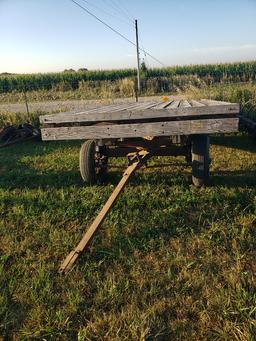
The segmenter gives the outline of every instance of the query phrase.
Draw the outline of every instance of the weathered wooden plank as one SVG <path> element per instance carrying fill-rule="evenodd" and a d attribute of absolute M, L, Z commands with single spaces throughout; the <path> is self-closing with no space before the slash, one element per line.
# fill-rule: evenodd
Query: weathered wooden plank
<path fill-rule="evenodd" d="M 58 113 L 48 115 L 44 115 L 44 116 L 51 117 L 60 117 L 64 116 L 68 114 L 68 115 L 72 115 L 82 113 L 90 113 L 98 110 L 103 106 L 96 106 L 93 108 L 89 109 L 85 111 L 79 111 L 79 112 L 76 110 L 67 111 L 63 111 Z"/>
<path fill-rule="evenodd" d="M 155 101 L 151 101 L 153 102 L 148 102 L 130 103 L 124 103 L 116 105 L 113 107 L 108 106 L 104 106 L 101 108 L 100 109 L 102 110 L 94 110 L 94 112 L 100 112 L 104 113 L 121 111 L 126 110 L 141 110 L 153 107 L 159 104 L 159 102 Z M 82 113 L 88 113 L 88 111 L 86 111 Z M 79 112 L 78 114 L 80 114 Z"/>
<path fill-rule="evenodd" d="M 150 102 L 143 102 L 135 103 L 133 108 L 132 106 L 132 110 L 142 110 L 157 106 L 162 102 L 156 101 L 152 101 Z M 130 108 L 126 108 L 128 109 L 124 109 L 126 110 L 130 110 Z"/>
<path fill-rule="evenodd" d="M 117 106 L 117 104 L 115 103 L 106 105 L 100 104 L 102 105 L 97 105 L 93 108 L 80 111 L 83 112 L 95 112 L 102 109 L 103 108 L 107 106 L 110 108 L 113 108 Z M 65 114 L 64 112 L 63 114 Z"/>
<path fill-rule="evenodd" d="M 107 107 L 111 109 L 113 109 L 119 106 L 120 106 L 120 104 L 114 103 L 113 104 L 103 105 L 95 106 L 95 108 L 89 109 L 87 109 L 80 112 L 83 113 L 87 113 L 100 112 L 106 108 Z"/>
<path fill-rule="evenodd" d="M 160 103 L 155 101 L 154 102 L 152 101 L 153 102 L 132 103 L 126 104 L 128 103 L 122 104 L 116 104 L 98 107 L 84 111 L 78 112 L 72 111 L 74 112 L 63 112 L 61 113 L 48 115 L 40 116 L 40 123 L 44 123 L 46 120 L 55 119 L 62 121 L 62 118 L 66 119 L 68 117 L 75 115 L 84 115 L 98 113 L 96 114 L 121 111 L 128 110 L 142 110 L 149 109 L 152 107 L 156 106 Z"/>
<path fill-rule="evenodd" d="M 131 109 L 134 111 L 140 110 L 144 110 L 152 108 L 158 107 L 159 103 L 160 102 L 153 101 L 155 102 L 145 102 L 139 103 L 133 108 Z M 129 109 L 125 109 L 127 110 L 131 110 L 130 107 Z"/>
<path fill-rule="evenodd" d="M 229 102 L 220 101 L 205 99 L 201 99 L 200 102 L 208 106 L 224 105 L 226 104 L 227 105 L 232 104 Z"/>
<path fill-rule="evenodd" d="M 119 104 L 112 108 L 111 108 L 108 106 L 104 106 L 99 110 L 95 110 L 96 113 L 100 112 L 105 113 L 119 111 L 135 108 L 138 106 L 138 103 L 127 103 L 125 104 Z"/>
<path fill-rule="evenodd" d="M 124 110 L 128 108 L 133 108 L 137 106 L 139 104 L 134 102 L 132 103 L 117 103 L 109 105 L 105 105 L 91 109 L 82 111 L 77 113 L 78 114 L 96 113 L 111 112 L 116 111 L 120 111 Z"/>
<path fill-rule="evenodd" d="M 169 100 L 171 101 L 162 102 L 152 108 L 156 109 L 163 109 L 169 106 L 173 101 L 174 100 Z"/>
<path fill-rule="evenodd" d="M 174 109 L 179 107 L 180 101 L 181 100 L 175 100 L 166 108 L 170 109 Z"/>
<path fill-rule="evenodd" d="M 86 139 L 117 138 L 141 137 L 146 136 L 162 136 L 179 135 L 202 134 L 221 133 L 237 131 L 238 129 L 238 118 L 225 118 L 223 119 L 211 119 L 193 120 L 179 121 L 163 122 L 139 124 L 127 124 L 100 126 L 85 126 L 46 128 L 42 128 L 42 140 L 63 140 Z"/>
<path fill-rule="evenodd" d="M 194 100 L 190 100 L 189 102 L 191 103 L 192 107 L 202 107 L 206 105 L 198 101 Z"/>
<path fill-rule="evenodd" d="M 129 110 L 106 113 L 98 113 L 76 114 L 67 115 L 61 117 L 54 115 L 45 115 L 40 117 L 40 122 L 45 125 L 54 123 L 58 124 L 65 123 L 74 123 L 91 122 L 93 123 L 111 121 L 125 120 L 148 119 L 156 118 L 175 117 L 179 117 L 207 115 L 230 114 L 235 114 L 239 113 L 239 104 L 234 104 L 219 106 L 221 105 L 215 106 L 189 107 L 182 108 L 176 107 L 177 101 L 174 107 L 172 107 L 173 102 L 165 109 L 149 109 L 138 111 Z"/>
<path fill-rule="evenodd" d="M 60 118 L 61 117 L 65 117 L 68 115 L 73 115 L 86 114 L 90 113 L 91 114 L 96 112 L 99 113 L 104 112 L 104 111 L 107 106 L 110 110 L 110 111 L 118 107 L 120 107 L 120 104 L 110 104 L 110 105 L 96 106 L 93 108 L 85 110 L 79 112 L 72 110 L 74 111 L 63 112 L 49 115 L 45 115 L 42 117 L 56 117 Z M 41 115 L 40 117 L 40 123 L 41 121 Z M 128 104 L 123 105 L 124 106 Z"/>
<path fill-rule="evenodd" d="M 179 108 L 182 108 L 191 107 L 191 104 L 186 100 L 181 100 L 179 106 Z"/>

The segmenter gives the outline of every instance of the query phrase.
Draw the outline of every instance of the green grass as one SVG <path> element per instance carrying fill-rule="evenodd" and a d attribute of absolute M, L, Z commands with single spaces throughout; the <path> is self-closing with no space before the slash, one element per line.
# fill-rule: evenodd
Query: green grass
<path fill-rule="evenodd" d="M 33 142 L 16 146 L 0 151 L 0 333 L 4 340 L 195 340 L 229 340 L 254 341 L 256 333 L 256 284 L 255 280 L 256 234 L 256 142 L 245 134 L 211 138 L 211 182 L 209 187 L 198 190 L 190 186 L 190 170 L 182 158 L 154 158 L 149 164 L 167 163 L 164 167 L 144 169 L 138 172 L 121 196 L 87 251 L 66 278 L 57 273 L 59 265 L 80 239 L 84 231 L 113 190 L 121 176 L 120 166 L 125 166 L 125 161 L 110 160 L 109 184 L 89 186 L 82 184 L 78 170 L 79 143 Z"/>
<path fill-rule="evenodd" d="M 211 86 L 206 87 L 202 89 L 194 88 L 184 93 L 187 94 L 187 97 L 194 98 L 207 98 L 222 101 L 226 101 L 236 103 L 240 103 L 241 107 L 241 115 L 248 117 L 256 121 L 256 85 L 253 83 L 246 83 L 244 84 L 222 84 Z"/>
<path fill-rule="evenodd" d="M 5 113 L 0 113 L 0 127 L 2 127 L 10 125 L 17 125 L 26 123 L 30 123 L 36 127 L 40 127 L 39 118 L 42 115 L 47 114 L 47 112 L 37 111 L 36 112 L 26 113 L 9 113 L 3 112 Z"/>

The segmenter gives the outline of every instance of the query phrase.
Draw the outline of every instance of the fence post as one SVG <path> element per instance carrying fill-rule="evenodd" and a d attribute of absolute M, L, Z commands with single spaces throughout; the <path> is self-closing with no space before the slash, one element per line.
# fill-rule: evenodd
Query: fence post
<path fill-rule="evenodd" d="M 26 91 L 26 87 L 24 87 L 23 90 L 24 98 L 26 107 L 27 115 L 28 115 L 28 119 L 31 121 L 31 119 L 29 109 L 27 97 Z M 31 123 L 33 122 L 29 122 Z"/>

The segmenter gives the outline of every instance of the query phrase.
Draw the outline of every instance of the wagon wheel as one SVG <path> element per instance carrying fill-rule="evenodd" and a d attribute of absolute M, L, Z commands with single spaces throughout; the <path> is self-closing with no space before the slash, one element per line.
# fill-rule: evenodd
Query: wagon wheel
<path fill-rule="evenodd" d="M 104 180 L 107 170 L 107 157 L 103 153 L 103 147 L 100 151 L 96 151 L 96 146 L 95 141 L 91 140 L 86 140 L 88 141 L 84 142 L 80 150 L 80 159 L 79 157 L 80 172 L 82 179 L 86 182 L 91 184 Z"/>
<path fill-rule="evenodd" d="M 192 183 L 197 187 L 201 187 L 206 184 L 209 178 L 209 136 L 207 135 L 194 135 L 192 138 Z"/>
<path fill-rule="evenodd" d="M 187 149 L 185 157 L 186 162 L 190 164 L 192 163 L 192 144 L 191 140 L 189 140 L 186 145 L 187 147 Z"/>

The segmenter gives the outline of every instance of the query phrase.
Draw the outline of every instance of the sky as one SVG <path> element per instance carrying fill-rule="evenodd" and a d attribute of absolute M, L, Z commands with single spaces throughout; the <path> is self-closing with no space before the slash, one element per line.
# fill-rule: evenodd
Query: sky
<path fill-rule="evenodd" d="M 75 0 L 134 43 L 135 39 L 134 18 L 138 19 L 140 46 L 166 66 L 205 63 L 216 63 L 251 60 L 256 60 L 256 0 L 125 0 Z M 0 72 L 23 73 L 48 72 L 62 71 L 71 68 L 76 70 L 80 68 L 97 69 L 136 68 L 136 48 L 131 44 L 110 30 L 76 5 L 70 0 L 0 0 Z M 147 67 L 159 67 L 163 66 L 142 52 L 140 58 L 145 60 Z"/>

